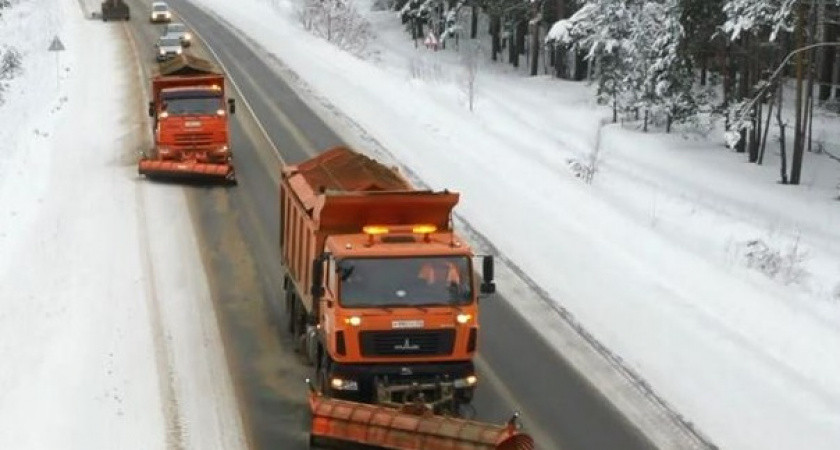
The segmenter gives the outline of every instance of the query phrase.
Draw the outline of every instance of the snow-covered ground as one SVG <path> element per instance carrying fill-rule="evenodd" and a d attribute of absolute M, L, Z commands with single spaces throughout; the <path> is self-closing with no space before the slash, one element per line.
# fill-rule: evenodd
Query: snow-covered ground
<path fill-rule="evenodd" d="M 0 115 L 0 335 L 0 448 L 17 450 L 124 449 L 237 449 L 245 446 L 222 346 L 182 190 L 142 183 L 136 176 L 136 154 L 148 139 L 140 81 L 131 48 L 123 42 L 121 26 L 85 19 L 80 5 L 98 9 L 99 0 L 13 0 L 0 21 L 0 54 L 9 46 L 21 51 L 22 71 L 7 83 Z M 67 49 L 57 54 L 47 50 L 56 35 Z M 133 113 L 124 106 L 137 104 Z"/>
<path fill-rule="evenodd" d="M 610 113 L 594 104 L 587 86 L 544 77 L 528 78 L 502 65 L 491 66 L 484 55 L 478 76 L 475 111 L 469 112 L 465 92 L 465 68 L 456 50 L 433 52 L 410 42 L 392 12 L 367 12 L 380 36 L 368 61 L 357 59 L 304 32 L 297 20 L 299 5 L 292 0 L 190 0 L 216 13 L 278 58 L 301 78 L 300 86 L 315 103 L 334 105 L 349 120 L 331 117 L 351 141 L 376 154 L 378 145 L 428 186 L 462 191 L 461 217 L 493 244 L 504 260 L 524 273 L 547 294 L 556 310 L 566 310 L 722 448 L 744 450 L 792 449 L 829 450 L 840 448 L 840 212 L 836 191 L 840 166 L 821 155 L 807 155 L 801 187 L 777 185 L 777 157 L 771 149 L 765 166 L 750 165 L 721 145 L 720 136 L 643 134 L 629 126 L 598 127 Z M 600 141 L 599 166 L 592 185 L 585 184 L 570 171 L 568 160 L 587 161 Z M 836 116 L 822 116 L 816 134 L 829 147 L 840 142 Z M 523 297 L 509 296 L 525 311 L 546 311 Z M 545 325 L 545 316 L 532 318 Z"/>

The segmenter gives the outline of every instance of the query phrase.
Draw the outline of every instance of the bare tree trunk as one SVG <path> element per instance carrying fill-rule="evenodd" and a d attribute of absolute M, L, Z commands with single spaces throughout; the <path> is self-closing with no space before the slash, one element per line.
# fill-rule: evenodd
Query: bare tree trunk
<path fill-rule="evenodd" d="M 507 37 L 508 63 L 514 66 L 514 67 L 518 67 L 518 55 L 516 41 L 517 36 L 515 24 L 510 24 L 511 28 L 506 33 Z"/>
<path fill-rule="evenodd" d="M 500 16 L 493 14 L 490 18 L 491 49 L 491 59 L 494 61 L 498 61 L 498 55 L 501 51 L 500 32 L 501 34 L 501 20 Z"/>
<path fill-rule="evenodd" d="M 795 117 L 794 130 L 794 140 L 791 170 L 790 184 L 798 185 L 800 183 L 802 163 L 804 150 L 803 133 L 803 83 L 804 69 L 803 52 L 798 52 L 795 57 L 796 83 Z M 804 5 L 800 3 L 797 14 L 795 31 L 796 35 L 796 41 L 795 48 L 798 49 L 804 46 Z"/>
<path fill-rule="evenodd" d="M 733 74 L 731 53 L 731 43 L 726 43 L 724 50 L 723 84 L 723 108 L 727 110 L 732 101 L 733 81 Z M 730 130 L 730 119 L 729 114 L 725 114 L 725 129 Z"/>
<path fill-rule="evenodd" d="M 754 163 L 757 161 L 761 134 L 761 121 L 763 108 L 761 102 L 758 102 L 754 108 L 750 111 L 753 128 L 749 131 L 748 150 L 748 158 L 749 162 Z M 746 62 L 748 69 L 747 82 L 749 86 L 744 86 L 750 98 L 754 95 L 753 88 L 756 83 L 759 76 L 758 58 L 746 58 Z M 751 50 L 748 47 L 748 54 L 751 54 Z"/>
<path fill-rule="evenodd" d="M 530 29 L 531 35 L 529 50 L 530 50 L 530 76 L 534 76 L 538 75 L 539 62 L 540 36 L 541 27 L 540 24 L 539 17 L 535 16 L 531 21 Z"/>
<path fill-rule="evenodd" d="M 750 163 L 756 163 L 758 159 L 761 132 L 762 128 L 762 120 L 763 111 L 762 102 L 757 102 L 756 106 L 753 110 L 752 119 L 753 127 L 750 131 L 749 150 L 748 154 Z"/>
<path fill-rule="evenodd" d="M 817 49 L 815 48 L 808 51 L 808 76 L 806 96 L 805 123 L 803 126 L 803 138 L 807 135 L 807 149 L 809 153 L 812 151 L 812 139 L 811 135 L 813 110 L 813 98 L 815 79 Z M 817 23 L 817 7 L 816 2 L 811 1 L 811 5 L 809 29 L 809 44 L 816 42 Z"/>
<path fill-rule="evenodd" d="M 513 67 L 519 68 L 519 56 L 525 54 L 525 35 L 528 30 L 528 25 L 525 21 L 525 19 L 519 19 L 513 27 L 513 33 L 511 33 L 511 37 L 513 40 L 510 47 L 511 55 L 510 53 L 511 59 L 510 63 L 513 64 Z"/>
<path fill-rule="evenodd" d="M 737 91 L 737 100 L 741 101 L 749 97 L 750 79 L 750 64 L 745 54 L 739 58 L 741 63 L 738 66 L 740 73 L 736 87 Z M 748 142 L 748 133 L 742 129 L 740 133 L 741 138 L 735 146 L 736 153 L 745 153 Z M 743 36 L 740 41 L 742 52 L 747 52 L 751 44 L 748 36 Z M 754 118 L 754 108 L 748 111 L 750 118 Z"/>
<path fill-rule="evenodd" d="M 780 132 L 780 166 L 781 184 L 788 184 L 787 171 L 786 140 L 786 134 L 785 130 L 786 126 L 782 119 L 781 112 L 783 105 L 783 83 L 779 82 L 777 93 L 778 104 L 776 112 L 776 117 Z"/>
<path fill-rule="evenodd" d="M 776 101 L 775 97 L 771 97 L 771 101 L 769 102 L 767 116 L 764 127 L 763 134 L 761 140 L 761 144 L 757 160 L 755 164 L 762 165 L 766 147 L 767 137 L 768 136 L 770 127 L 769 126 L 770 122 L 773 112 L 773 107 Z"/>
<path fill-rule="evenodd" d="M 471 8 L 470 31 L 470 39 L 476 39 L 478 26 L 479 9 L 478 5 L 474 3 Z"/>

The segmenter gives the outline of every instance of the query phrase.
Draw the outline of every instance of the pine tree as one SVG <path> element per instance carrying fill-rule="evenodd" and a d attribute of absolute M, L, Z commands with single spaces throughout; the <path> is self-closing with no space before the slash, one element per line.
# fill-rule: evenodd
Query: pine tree
<path fill-rule="evenodd" d="M 580 10 L 567 20 L 557 21 L 549 33 L 548 39 L 568 43 L 574 47 L 584 49 L 594 68 L 593 77 L 598 86 L 598 99 L 613 106 L 613 119 L 617 120 L 618 113 L 630 113 L 637 117 L 642 113 L 646 130 L 650 120 L 664 119 L 669 132 L 671 123 L 689 119 L 696 111 L 697 103 L 692 90 L 694 76 L 683 45 L 684 32 L 681 24 L 682 10 L 679 0 L 658 0 L 654 1 L 634 0 L 588 0 Z"/>

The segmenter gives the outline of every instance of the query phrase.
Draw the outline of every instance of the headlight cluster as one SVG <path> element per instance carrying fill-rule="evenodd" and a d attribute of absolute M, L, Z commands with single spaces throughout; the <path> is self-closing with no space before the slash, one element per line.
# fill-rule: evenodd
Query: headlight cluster
<path fill-rule="evenodd" d="M 335 390 L 352 391 L 357 391 L 359 390 L 357 381 L 353 380 L 347 380 L 339 378 L 333 377 L 330 382 L 331 388 Z"/>
<path fill-rule="evenodd" d="M 454 387 L 457 389 L 473 387 L 477 384 L 477 377 L 474 375 L 470 375 L 466 377 L 461 379 L 456 379 L 453 383 Z"/>

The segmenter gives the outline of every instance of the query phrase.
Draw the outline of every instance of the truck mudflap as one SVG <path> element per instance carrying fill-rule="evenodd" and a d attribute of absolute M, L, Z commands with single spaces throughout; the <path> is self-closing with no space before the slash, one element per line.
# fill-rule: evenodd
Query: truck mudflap
<path fill-rule="evenodd" d="M 195 182 L 201 182 L 222 183 L 230 185 L 237 184 L 234 168 L 231 164 L 208 163 L 195 161 L 182 161 L 160 160 L 142 158 L 139 163 L 139 174 L 151 178 L 155 178 L 171 180 L 181 180 Z"/>
<path fill-rule="evenodd" d="M 521 431 L 516 413 L 504 426 L 453 417 L 436 415 L 422 403 L 410 403 L 398 408 L 388 406 L 359 403 L 325 397 L 310 385 L 309 401 L 311 414 L 310 449 L 314 446 L 325 447 L 359 445 L 389 450 L 420 450 L 424 449 L 447 450 L 532 450 L 536 447 L 532 438 Z"/>

